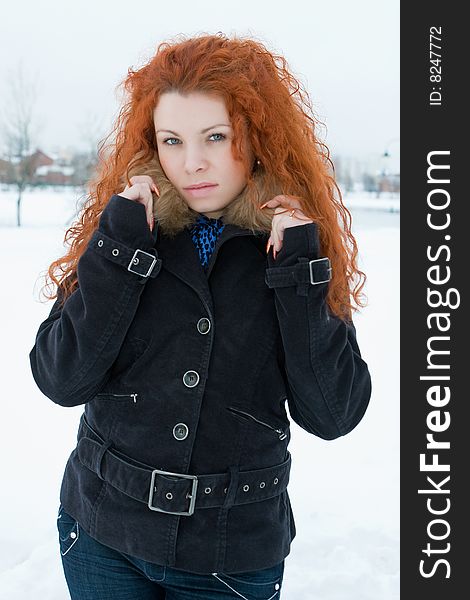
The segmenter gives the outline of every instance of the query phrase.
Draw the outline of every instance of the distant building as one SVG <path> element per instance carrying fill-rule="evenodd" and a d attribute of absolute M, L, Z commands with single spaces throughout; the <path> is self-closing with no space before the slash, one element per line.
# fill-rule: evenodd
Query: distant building
<path fill-rule="evenodd" d="M 18 177 L 22 176 L 27 178 L 27 183 L 34 185 L 69 185 L 73 183 L 74 168 L 56 157 L 50 156 L 39 149 L 32 154 L 21 158 L 15 157 L 9 159 L 0 159 L 0 182 L 5 183 L 14 183 L 18 181 Z"/>
<path fill-rule="evenodd" d="M 10 161 L 0 158 L 0 183 L 10 183 L 12 179 L 13 175 L 14 166 Z"/>
<path fill-rule="evenodd" d="M 56 185 L 68 185 L 72 184 L 72 177 L 74 173 L 74 168 L 69 166 L 62 166 L 53 164 L 51 165 L 43 165 L 36 168 L 35 175 L 35 183 L 39 184 Z"/>
<path fill-rule="evenodd" d="M 400 173 L 390 173 L 388 174 L 381 174 L 378 179 L 378 191 L 379 193 L 383 192 L 400 193 Z"/>
<path fill-rule="evenodd" d="M 30 162 L 32 166 L 35 170 L 43 166 L 50 166 L 54 164 L 54 159 L 49 156 L 40 150 L 38 148 L 29 158 Z"/>

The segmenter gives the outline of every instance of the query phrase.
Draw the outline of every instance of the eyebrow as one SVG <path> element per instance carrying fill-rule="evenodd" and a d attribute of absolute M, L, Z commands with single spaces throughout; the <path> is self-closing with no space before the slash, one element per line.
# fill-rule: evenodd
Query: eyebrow
<path fill-rule="evenodd" d="M 202 130 L 200 133 L 203 134 L 212 129 L 216 127 L 224 126 L 225 127 L 230 127 L 230 125 L 226 124 L 217 124 Z M 179 136 L 179 134 L 171 130 L 158 129 L 156 133 L 163 132 L 171 133 L 172 134 L 176 136 Z"/>

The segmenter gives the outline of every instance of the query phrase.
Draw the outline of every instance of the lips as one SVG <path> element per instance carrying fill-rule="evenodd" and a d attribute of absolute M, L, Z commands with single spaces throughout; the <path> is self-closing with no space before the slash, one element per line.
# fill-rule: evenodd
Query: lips
<path fill-rule="evenodd" d="M 202 183 L 192 185 L 185 188 L 183 188 L 189 190 L 194 189 L 201 189 L 209 187 L 213 187 L 217 185 L 218 184 L 207 182 L 200 182 Z"/>

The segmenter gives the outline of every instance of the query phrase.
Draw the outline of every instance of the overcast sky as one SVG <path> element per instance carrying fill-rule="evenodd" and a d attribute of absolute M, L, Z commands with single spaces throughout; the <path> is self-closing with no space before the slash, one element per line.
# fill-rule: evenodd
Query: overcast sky
<path fill-rule="evenodd" d="M 129 67 L 137 67 L 152 55 L 158 44 L 179 34 L 222 33 L 254 36 L 272 50 L 285 56 L 292 71 L 308 89 L 317 116 L 327 125 L 321 136 L 334 155 L 340 154 L 372 161 L 387 149 L 394 159 L 399 153 L 399 0 L 334 0 L 330 2 L 291 0 L 238 0 L 232 3 L 212 0 L 184 1 L 124 0 L 43 0 L 39 2 L 15 0 L 3 6 L 0 25 L 0 117 L 8 102 L 9 92 L 8 75 L 17 73 L 21 63 L 27 79 L 36 81 L 37 93 L 35 112 L 38 127 L 36 139 L 38 147 L 50 152 L 59 147 L 83 146 L 94 122 L 102 135 L 108 133 L 117 114 L 119 97 L 115 88 L 126 75 Z"/>

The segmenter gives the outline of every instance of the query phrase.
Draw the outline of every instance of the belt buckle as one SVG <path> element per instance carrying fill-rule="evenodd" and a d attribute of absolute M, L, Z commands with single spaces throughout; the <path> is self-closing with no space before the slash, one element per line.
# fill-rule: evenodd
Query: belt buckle
<path fill-rule="evenodd" d="M 325 283 L 331 280 L 331 275 L 332 269 L 330 265 L 330 261 L 328 257 L 323 257 L 325 258 L 314 259 L 309 261 L 310 283 L 313 285 L 322 284 L 320 283 Z M 313 277 L 312 264 L 312 263 L 316 262 L 320 262 L 321 261 L 327 261 L 328 268 L 327 269 L 329 277 L 328 279 L 321 281 L 314 281 Z"/>
<path fill-rule="evenodd" d="M 191 516 L 194 512 L 198 482 L 197 476 L 166 471 L 158 469 L 154 469 L 152 472 L 149 494 L 148 507 L 154 511 L 177 515 L 187 516 Z M 154 495 L 155 479 L 158 474 L 168 475 L 188 479 L 192 479 L 192 488 L 190 496 L 186 496 L 190 498 L 189 507 L 187 511 L 170 511 L 158 508 L 152 505 L 153 495 Z"/>
<path fill-rule="evenodd" d="M 148 252 L 144 251 L 140 249 L 136 249 L 128 265 L 127 269 L 131 272 L 144 277 L 148 277 L 152 271 L 158 259 L 152 254 Z M 152 262 L 149 267 L 147 273 L 140 273 L 132 269 L 133 264 L 136 259 L 138 263 L 138 260 L 137 253 L 141 253 L 146 255 L 152 258 Z"/>

